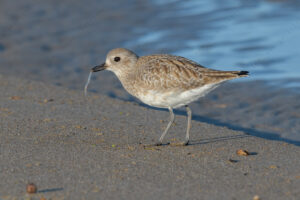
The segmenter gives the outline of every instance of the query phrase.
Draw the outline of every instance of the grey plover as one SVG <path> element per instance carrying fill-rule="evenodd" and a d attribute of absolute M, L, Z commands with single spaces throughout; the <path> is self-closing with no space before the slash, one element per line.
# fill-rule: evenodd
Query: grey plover
<path fill-rule="evenodd" d="M 170 115 L 170 121 L 156 144 L 161 146 L 163 139 L 174 121 L 174 117 L 173 108 L 177 108 L 183 106 L 187 107 L 186 108 L 188 118 L 187 123 L 186 137 L 184 142 L 182 144 L 187 145 L 189 142 L 189 135 L 191 124 L 192 112 L 188 105 L 192 102 L 204 96 L 225 81 L 241 77 L 244 77 L 248 75 L 248 71 L 220 71 L 206 68 L 199 64 L 183 57 L 163 54 L 152 55 L 139 57 L 133 52 L 127 49 L 122 48 L 118 48 L 110 51 L 107 55 L 105 63 L 92 68 L 90 72 L 96 72 L 104 70 L 112 71 L 119 79 L 125 89 L 132 95 L 136 97 L 146 104 L 155 107 L 169 109 Z"/>

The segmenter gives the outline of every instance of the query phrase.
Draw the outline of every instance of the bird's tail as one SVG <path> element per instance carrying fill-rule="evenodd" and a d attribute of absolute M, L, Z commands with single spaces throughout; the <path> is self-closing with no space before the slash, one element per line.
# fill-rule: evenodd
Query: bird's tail
<path fill-rule="evenodd" d="M 205 75 L 211 77 L 222 77 L 227 78 L 225 77 L 232 78 L 245 77 L 249 75 L 249 72 L 247 71 L 221 71 L 215 70 L 212 70 L 205 72 Z"/>
<path fill-rule="evenodd" d="M 205 78 L 207 82 L 216 83 L 218 83 L 233 79 L 242 77 L 246 77 L 250 74 L 249 73 L 248 71 L 224 71 L 210 70 L 212 71 L 205 72 L 204 76 L 204 80 Z"/>
<path fill-rule="evenodd" d="M 249 73 L 248 71 L 234 71 L 231 73 L 238 75 L 240 77 L 246 77 L 250 74 Z"/>

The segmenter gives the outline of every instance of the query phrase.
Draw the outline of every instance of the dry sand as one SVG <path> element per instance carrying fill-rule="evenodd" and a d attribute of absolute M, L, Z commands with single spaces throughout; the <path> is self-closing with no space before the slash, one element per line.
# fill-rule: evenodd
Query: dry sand
<path fill-rule="evenodd" d="M 278 141 L 262 139 L 243 132 L 234 131 L 225 127 L 194 121 L 192 122 L 191 137 L 191 145 L 186 147 L 170 145 L 158 147 L 144 146 L 155 142 L 165 127 L 167 122 L 168 112 L 141 107 L 136 104 L 93 94 L 85 98 L 83 92 L 67 90 L 63 88 L 32 81 L 0 76 L 0 188 L 0 199 L 19 199 L 26 198 L 39 199 L 43 197 L 50 199 L 172 199 L 250 199 L 257 195 L 264 199 L 297 199 L 300 195 L 299 187 L 300 183 L 300 150 L 298 146 Z M 183 140 L 186 126 L 186 118 L 181 115 L 176 117 L 176 123 L 165 140 L 175 143 Z M 26 194 L 26 185 L 29 181 L 36 184 L 38 188 L 38 193 L 31 195 Z M 239 149 L 244 149 L 250 152 L 250 156 L 240 156 L 235 153 Z"/>

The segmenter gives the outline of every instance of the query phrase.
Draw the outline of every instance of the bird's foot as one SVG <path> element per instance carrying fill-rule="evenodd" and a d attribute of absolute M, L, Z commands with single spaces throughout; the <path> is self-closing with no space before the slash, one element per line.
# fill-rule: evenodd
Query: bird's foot
<path fill-rule="evenodd" d="M 168 142 L 164 144 L 163 143 L 159 141 L 160 142 L 158 142 L 153 145 L 157 146 L 168 145 L 171 143 Z"/>
<path fill-rule="evenodd" d="M 190 144 L 189 141 L 190 140 L 186 140 L 184 143 L 184 146 L 186 146 Z"/>
<path fill-rule="evenodd" d="M 155 146 L 161 146 L 162 144 L 162 142 L 158 142 L 153 145 Z"/>

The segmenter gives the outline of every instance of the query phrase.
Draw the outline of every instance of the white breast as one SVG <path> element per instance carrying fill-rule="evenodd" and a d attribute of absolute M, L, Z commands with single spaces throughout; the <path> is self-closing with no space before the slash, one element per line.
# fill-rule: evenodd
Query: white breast
<path fill-rule="evenodd" d="M 163 91 L 155 90 L 143 91 L 143 93 L 140 93 L 136 96 L 143 102 L 151 106 L 162 108 L 169 108 L 167 107 L 177 108 L 188 104 L 204 96 L 211 91 L 216 88 L 220 84 L 209 84 L 201 87 L 188 90 L 182 91 L 176 89 L 162 92 Z"/>

